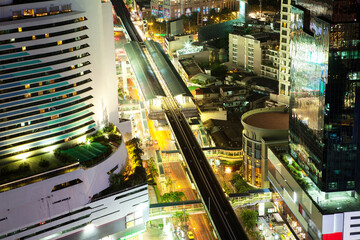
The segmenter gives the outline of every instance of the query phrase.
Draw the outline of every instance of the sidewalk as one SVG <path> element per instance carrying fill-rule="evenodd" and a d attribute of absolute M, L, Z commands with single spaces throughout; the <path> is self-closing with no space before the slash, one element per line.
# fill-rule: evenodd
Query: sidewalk
<path fill-rule="evenodd" d="M 150 204 L 154 204 L 159 202 L 158 201 L 154 187 L 155 186 L 150 185 L 148 186 L 149 198 Z"/>

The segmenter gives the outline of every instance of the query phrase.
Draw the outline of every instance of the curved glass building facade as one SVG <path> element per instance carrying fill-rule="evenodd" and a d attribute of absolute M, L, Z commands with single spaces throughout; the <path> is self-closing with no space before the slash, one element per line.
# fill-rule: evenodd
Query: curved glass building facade
<path fill-rule="evenodd" d="M 303 168 L 307 174 L 321 190 L 326 192 L 351 190 L 355 190 L 356 174 L 356 169 L 359 165 L 359 122 L 360 114 L 359 110 L 360 76 L 360 40 L 359 30 L 360 26 L 356 19 L 360 13 L 355 11 L 356 7 L 355 1 L 335 1 L 331 4 L 324 1 L 299 1 L 291 9 L 291 23 L 290 44 L 291 66 L 290 125 L 291 154 Z"/>

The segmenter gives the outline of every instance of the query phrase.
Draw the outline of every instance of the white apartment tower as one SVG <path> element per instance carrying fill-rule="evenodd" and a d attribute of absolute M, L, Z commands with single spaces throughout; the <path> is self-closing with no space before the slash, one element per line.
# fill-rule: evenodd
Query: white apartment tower
<path fill-rule="evenodd" d="M 4 240 L 17 239 L 42 240 L 57 239 L 118 239 L 145 230 L 145 224 L 148 219 L 148 193 L 147 184 L 142 184 L 109 194 L 101 193 L 110 186 L 109 177 L 110 173 L 118 173 L 125 164 L 128 156 L 124 141 L 117 147 L 111 147 L 111 154 L 106 158 L 86 167 L 76 162 L 25 177 L 19 174 L 16 180 L 6 180 L 3 166 L 32 160 L 63 146 L 84 142 L 86 136 L 110 121 L 120 129 L 130 128 L 130 124 L 124 127 L 118 118 L 117 84 L 115 66 L 115 54 L 112 15 L 112 4 L 105 0 L 56 0 L 52 1 L 20 0 L 0 0 L 0 180 L 0 239 Z"/>
<path fill-rule="evenodd" d="M 287 104 L 289 103 L 290 83 L 290 66 L 291 62 L 290 55 L 290 30 L 291 16 L 290 12 L 291 8 L 291 0 L 281 0 L 281 22 L 280 35 L 279 64 L 279 74 L 278 72 L 279 80 L 279 101 Z"/>
<path fill-rule="evenodd" d="M 243 35 L 229 34 L 229 61 L 249 71 L 253 72 L 258 75 L 263 75 L 272 78 L 276 75 L 277 72 L 274 68 L 278 60 L 276 56 L 269 56 L 277 54 L 275 47 L 278 43 L 278 35 L 272 33 L 260 32 L 255 34 Z M 267 69 L 266 63 L 271 62 L 271 64 Z M 275 49 L 272 53 L 270 49 Z"/>
<path fill-rule="evenodd" d="M 115 53 L 113 44 L 107 44 L 106 41 L 112 40 L 113 32 L 111 6 L 110 2 L 97 0 L 84 2 L 79 0 L 43 1 L 32 1 L 28 4 L 19 4 L 15 1 L 0 1 L 0 129 L 1 133 L 0 142 L 0 161 L 12 161 L 25 158 L 32 155 L 53 150 L 55 146 L 67 142 L 75 142 L 107 122 L 118 123 L 117 104 L 116 81 L 114 57 Z"/>

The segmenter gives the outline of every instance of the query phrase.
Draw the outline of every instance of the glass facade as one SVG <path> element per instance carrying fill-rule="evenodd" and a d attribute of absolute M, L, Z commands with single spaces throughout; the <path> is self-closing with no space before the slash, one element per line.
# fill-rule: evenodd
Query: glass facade
<path fill-rule="evenodd" d="M 359 115 L 360 99 L 356 100 L 356 95 L 359 91 L 360 81 L 360 64 L 359 23 L 355 21 L 336 23 L 332 20 L 347 21 L 351 20 L 351 16 L 342 16 L 340 10 L 348 9 L 351 2 L 342 9 L 335 1 L 334 6 L 328 6 L 321 11 L 314 6 L 320 1 L 300 1 L 301 6 L 292 6 L 291 13 L 290 53 L 292 59 L 291 67 L 290 120 L 290 140 L 291 154 L 303 168 L 308 176 L 313 180 L 322 191 L 330 191 L 351 190 L 355 189 L 355 178 L 356 160 L 360 159 L 357 155 Z M 322 17 L 317 17 L 318 13 Z"/>

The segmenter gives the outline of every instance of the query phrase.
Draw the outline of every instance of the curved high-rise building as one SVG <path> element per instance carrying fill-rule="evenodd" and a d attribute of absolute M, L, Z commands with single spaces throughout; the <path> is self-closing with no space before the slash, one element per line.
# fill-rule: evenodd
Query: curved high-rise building
<path fill-rule="evenodd" d="M 0 107 L 0 161 L 22 159 L 41 152 L 53 150 L 56 145 L 75 141 L 99 128 L 101 124 L 108 122 L 117 122 L 117 110 L 116 81 L 114 62 L 115 57 L 113 44 L 105 42 L 106 36 L 112 36 L 112 15 L 98 6 L 102 1 L 87 1 L 86 5 L 80 3 L 83 1 L 29 1 L 32 3 L 22 4 L 17 1 L 2 1 L 0 8 Z M 103 57 L 109 55 L 114 57 Z"/>
<path fill-rule="evenodd" d="M 71 146 L 85 140 L 86 136 L 110 122 L 114 124 L 125 133 L 130 127 L 131 121 L 119 123 L 118 114 L 117 86 L 111 2 L 104 0 L 58 0 L 54 1 L 34 0 L 0 0 L 0 203 L 0 239 L 7 240 L 16 239 L 43 240 L 56 239 L 80 240 L 99 239 L 118 239 L 144 231 L 149 214 L 149 204 L 147 184 L 141 184 L 123 189 L 113 188 L 108 178 L 125 167 L 128 156 L 124 141 L 112 146 L 108 156 L 102 150 L 106 147 L 100 143 L 95 143 L 98 148 L 91 145 Z M 42 154 L 62 147 L 66 148 L 71 157 L 62 155 L 62 160 L 54 154 Z M 83 152 L 75 150 L 84 147 Z M 42 160 L 48 167 L 41 165 Z M 68 161 L 72 157 L 77 161 Z"/>

